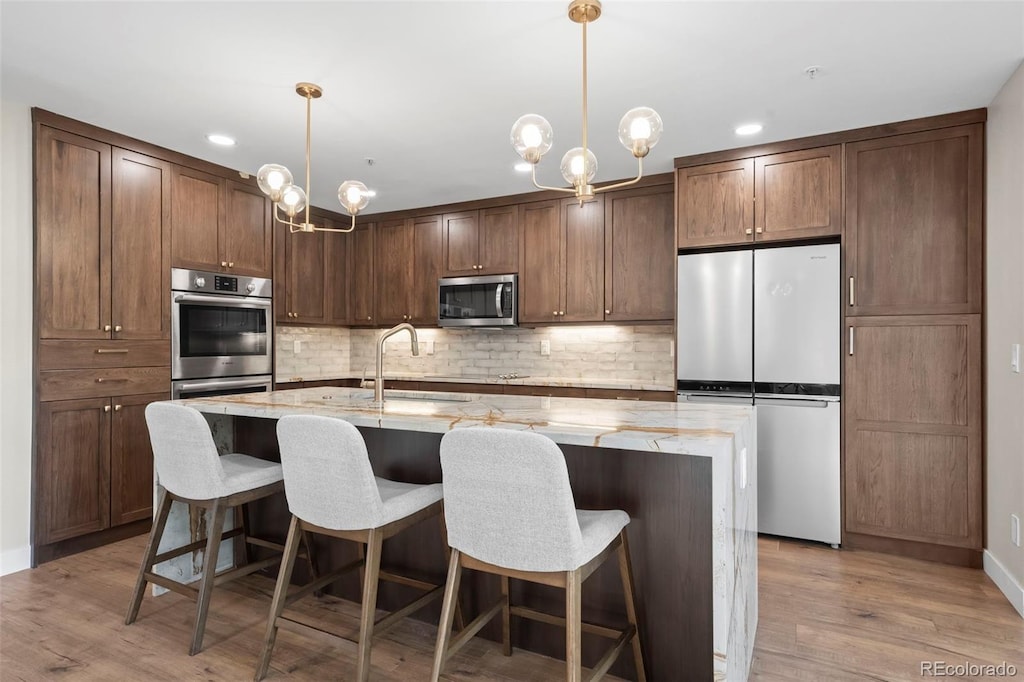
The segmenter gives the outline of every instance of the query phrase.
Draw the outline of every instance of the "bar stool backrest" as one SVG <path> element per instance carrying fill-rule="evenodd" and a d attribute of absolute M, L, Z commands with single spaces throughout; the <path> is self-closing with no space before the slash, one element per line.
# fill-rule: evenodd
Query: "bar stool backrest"
<path fill-rule="evenodd" d="M 280 418 L 277 429 L 287 500 L 292 514 L 309 523 L 325 528 L 337 530 L 359 530 L 381 526 L 383 516 L 383 503 L 369 460 L 365 441 L 355 426 L 343 420 L 311 415 L 293 415 Z"/>
<path fill-rule="evenodd" d="M 465 428 L 448 432 L 441 440 L 440 453 L 443 475 L 445 514 L 449 545 L 479 560 L 502 567 L 528 571 L 567 571 L 577 568 L 584 547 L 563 453 L 551 439 L 536 433 L 494 428 Z"/>
<path fill-rule="evenodd" d="M 189 499 L 200 500 L 216 499 L 225 495 L 225 473 L 207 421 L 197 409 L 182 405 L 162 402 L 150 403 L 144 410 L 154 457 L 154 463 L 160 484 L 173 494 Z"/>

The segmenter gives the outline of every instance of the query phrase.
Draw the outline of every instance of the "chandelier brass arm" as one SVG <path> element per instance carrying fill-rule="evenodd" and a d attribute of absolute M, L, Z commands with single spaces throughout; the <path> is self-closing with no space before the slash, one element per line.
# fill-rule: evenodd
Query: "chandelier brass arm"
<path fill-rule="evenodd" d="M 343 208 L 353 219 L 348 228 L 338 228 L 319 226 L 312 223 L 310 218 L 311 158 L 311 100 L 321 97 L 323 92 L 321 87 L 313 83 L 301 82 L 295 86 L 296 93 L 306 99 L 306 133 L 305 156 L 306 184 L 305 190 L 293 183 L 293 176 L 286 167 L 276 164 L 264 164 L 257 173 L 257 182 L 261 190 L 270 197 L 274 205 L 274 220 L 288 226 L 290 233 L 303 232 L 311 233 L 316 231 L 348 233 L 355 229 L 356 216 L 369 202 L 370 192 L 362 182 L 348 180 L 342 183 L 338 191 L 338 196 Z M 293 219 L 304 210 L 304 220 L 297 222 Z"/>

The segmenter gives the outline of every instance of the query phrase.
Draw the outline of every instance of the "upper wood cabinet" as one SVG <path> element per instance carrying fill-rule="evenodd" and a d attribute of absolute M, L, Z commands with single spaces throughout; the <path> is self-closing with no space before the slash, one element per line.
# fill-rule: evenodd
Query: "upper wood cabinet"
<path fill-rule="evenodd" d="M 165 339 L 169 337 L 169 210 L 170 166 L 164 162 L 45 126 L 39 126 L 36 148 L 36 246 L 40 338 L 97 339 Z"/>
<path fill-rule="evenodd" d="M 845 367 L 845 471 L 846 531 L 853 533 L 980 550 L 983 538 L 981 323 L 980 315 L 847 317 L 850 335 Z"/>
<path fill-rule="evenodd" d="M 326 308 L 327 288 L 325 284 L 325 232 L 306 233 L 302 232 L 290 233 L 288 225 L 278 224 L 276 229 L 278 238 L 277 244 L 279 268 L 274 277 L 275 282 L 281 282 L 281 286 L 275 285 L 275 317 L 279 322 L 292 323 L 321 324 L 326 321 Z M 315 216 L 314 221 L 321 219 Z"/>
<path fill-rule="evenodd" d="M 559 200 L 521 205 L 520 222 L 522 233 L 520 248 L 519 309 L 520 321 L 526 323 L 600 321 L 604 319 L 604 197 L 600 197 L 581 206 L 576 199 Z"/>
<path fill-rule="evenodd" d="M 840 145 L 755 157 L 754 180 L 754 236 L 756 241 L 764 241 L 837 235 L 841 234 L 842 204 L 842 154 Z"/>
<path fill-rule="evenodd" d="M 442 271 L 442 253 L 441 216 L 424 216 L 408 219 L 383 222 L 378 225 L 375 237 L 375 267 L 377 276 L 376 299 L 377 325 L 389 325 L 405 322 L 432 325 L 437 324 L 437 281 Z"/>
<path fill-rule="evenodd" d="M 324 255 L 325 323 L 337 325 L 346 325 L 352 323 L 350 286 L 352 262 L 352 245 L 355 235 L 355 231 L 346 233 L 328 232 L 324 233 Z M 345 229 L 351 225 L 341 220 L 325 218 L 324 223 L 328 227 Z"/>
<path fill-rule="evenodd" d="M 190 168 L 173 165 L 171 194 L 172 200 L 172 266 L 259 277 L 271 277 L 273 247 L 271 204 L 258 188 Z"/>
<path fill-rule="evenodd" d="M 745 242 L 752 239 L 754 223 L 753 208 L 754 184 L 754 159 L 733 161 L 679 169 L 676 174 L 677 216 L 677 246 L 682 248 L 721 245 Z"/>
<path fill-rule="evenodd" d="M 848 279 L 847 315 L 972 313 L 982 311 L 984 126 L 977 124 L 883 138 L 849 144 L 846 151 L 846 267 Z"/>
<path fill-rule="evenodd" d="M 677 169 L 677 246 L 683 248 L 726 245 L 766 241 L 839 235 L 841 231 L 842 183 L 842 151 L 840 145 L 824 147 L 692 167 Z"/>
<path fill-rule="evenodd" d="M 348 271 L 351 275 L 346 278 L 349 291 L 350 309 L 350 322 L 357 326 L 374 325 L 376 300 L 375 255 L 374 243 L 376 230 L 374 223 L 357 223 L 356 229 L 348 236 L 352 239 L 348 245 L 350 267 Z"/>
<path fill-rule="evenodd" d="M 518 206 L 507 206 L 480 210 L 446 214 L 442 218 L 443 276 L 469 276 L 487 274 L 510 274 L 518 271 Z"/>
<path fill-rule="evenodd" d="M 605 198 L 604 234 L 605 238 L 605 296 L 605 321 L 672 321 L 675 311 L 675 270 L 676 254 L 673 215 L 673 195 L 671 185 L 610 192 Z"/>

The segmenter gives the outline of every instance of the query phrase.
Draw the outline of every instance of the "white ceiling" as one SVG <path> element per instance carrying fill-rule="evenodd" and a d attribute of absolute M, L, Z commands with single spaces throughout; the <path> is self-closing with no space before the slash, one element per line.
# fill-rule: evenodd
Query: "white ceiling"
<path fill-rule="evenodd" d="M 580 145 L 580 28 L 565 17 L 567 0 L 504 2 L 25 2 L 5 0 L 0 5 L 2 32 L 2 97 L 6 100 L 37 106 L 223 165 L 252 172 L 265 162 L 285 163 L 299 178 L 303 171 L 304 101 L 294 93 L 294 84 L 305 79 L 322 85 L 326 94 L 313 104 L 313 204 L 337 210 L 336 188 L 343 179 L 361 179 L 378 192 L 367 212 L 432 205 L 530 191 L 529 178 L 511 170 L 518 158 L 507 141 L 511 124 L 524 112 L 545 114 L 555 129 L 555 146 L 540 167 L 541 182 L 562 185 L 557 163 L 568 148 Z M 590 27 L 590 139 L 599 161 L 598 182 L 632 175 L 636 162 L 617 142 L 617 121 L 629 107 L 651 105 L 662 115 L 666 132 L 647 160 L 647 172 L 669 171 L 678 156 L 986 106 L 1024 57 L 1024 1 L 1007 2 L 653 2 L 605 0 L 603 17 Z M 204 139 L 211 132 L 228 133 L 239 140 L 235 149 L 216 148 Z M 733 127 L 752 120 L 765 124 L 762 134 L 738 138 Z M 813 81 L 803 73 L 810 64 L 823 67 Z"/>

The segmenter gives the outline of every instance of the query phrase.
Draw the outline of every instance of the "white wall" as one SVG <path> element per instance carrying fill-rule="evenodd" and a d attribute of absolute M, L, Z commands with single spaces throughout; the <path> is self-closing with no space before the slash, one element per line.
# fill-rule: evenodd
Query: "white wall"
<path fill-rule="evenodd" d="M 1024 617 L 1024 549 L 1010 543 L 1010 514 L 1016 514 L 1024 524 L 1024 373 L 1013 373 L 1010 368 L 1011 343 L 1024 344 L 1024 67 L 1023 63 L 1010 78 L 989 106 L 987 128 L 987 234 L 986 257 L 987 416 L 986 439 L 987 461 L 987 544 L 984 568 Z"/>
<path fill-rule="evenodd" d="M 4 100 L 0 104 L 0 575 L 27 568 L 30 560 L 30 509 L 32 418 L 32 330 L 33 251 L 31 139 L 32 135 L 29 106 Z"/>

